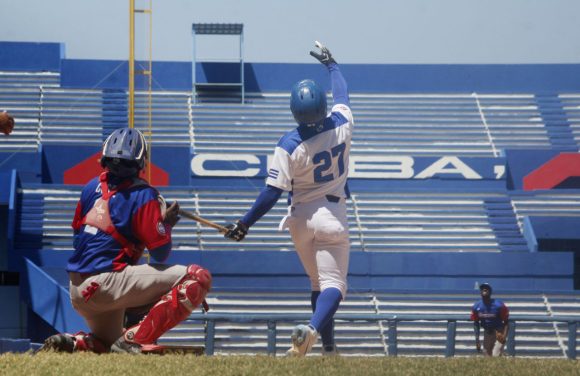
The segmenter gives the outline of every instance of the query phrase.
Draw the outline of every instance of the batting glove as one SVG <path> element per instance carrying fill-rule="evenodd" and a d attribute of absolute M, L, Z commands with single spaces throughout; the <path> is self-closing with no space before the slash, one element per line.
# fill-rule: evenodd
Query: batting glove
<path fill-rule="evenodd" d="M 228 232 L 224 234 L 224 237 L 238 242 L 243 240 L 247 234 L 248 232 L 248 228 L 245 224 L 238 220 L 235 224 L 233 223 L 226 226 L 228 230 Z"/>
<path fill-rule="evenodd" d="M 315 41 L 315 46 L 321 50 L 321 54 L 314 51 L 310 51 L 310 55 L 317 59 L 319 61 L 323 64 L 327 66 L 331 64 L 335 64 L 337 63 L 328 49 L 318 41 Z"/>

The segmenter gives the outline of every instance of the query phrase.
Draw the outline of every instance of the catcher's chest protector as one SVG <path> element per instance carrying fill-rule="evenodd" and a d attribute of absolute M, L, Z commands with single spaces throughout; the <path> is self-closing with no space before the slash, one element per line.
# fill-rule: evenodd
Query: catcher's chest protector
<path fill-rule="evenodd" d="M 127 240 L 117 229 L 111 220 L 109 208 L 109 200 L 113 195 L 122 190 L 134 187 L 143 184 L 139 181 L 135 182 L 131 181 L 122 182 L 115 190 L 109 190 L 108 186 L 106 172 L 100 175 L 100 184 L 102 195 L 102 197 L 96 200 L 93 206 L 82 220 L 82 224 L 94 227 L 108 234 L 120 243 L 126 253 L 132 258 L 137 256 L 136 245 Z"/>

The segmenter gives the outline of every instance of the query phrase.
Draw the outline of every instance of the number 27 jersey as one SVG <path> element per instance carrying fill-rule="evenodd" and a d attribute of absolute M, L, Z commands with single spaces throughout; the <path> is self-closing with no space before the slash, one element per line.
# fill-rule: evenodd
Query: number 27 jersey
<path fill-rule="evenodd" d="M 342 103 L 333 106 L 331 113 L 326 117 L 322 123 L 310 126 L 299 126 L 282 137 L 275 148 L 273 160 L 268 172 L 267 184 L 292 193 L 292 203 L 309 202 L 330 195 L 341 197 L 347 197 L 346 186 L 347 181 L 352 133 L 354 122 L 350 108 Z"/>

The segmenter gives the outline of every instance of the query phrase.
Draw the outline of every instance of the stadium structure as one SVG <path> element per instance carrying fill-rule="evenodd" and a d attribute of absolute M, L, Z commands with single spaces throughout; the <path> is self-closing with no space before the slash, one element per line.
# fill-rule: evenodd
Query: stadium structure
<path fill-rule="evenodd" d="M 477 286 L 484 281 L 492 284 L 496 293 L 510 308 L 512 322 L 507 352 L 515 356 L 575 357 L 580 301 L 580 65 L 345 65 L 340 66 L 348 81 L 356 127 L 351 151 L 349 212 L 351 251 L 348 295 L 337 315 L 336 336 L 340 354 L 378 356 L 466 356 L 475 354 L 469 311 L 478 294 Z M 0 42 L 0 109 L 9 111 L 16 119 L 14 134 L 0 138 L 0 295 L 5 303 L 0 314 L 0 351 L 28 350 L 54 332 L 74 332 L 87 327 L 70 305 L 65 265 L 72 249 L 71 221 L 82 185 L 98 174 L 101 142 L 115 129 L 129 124 L 128 62 L 67 59 L 61 43 Z M 134 127 L 143 130 L 151 140 L 152 162 L 150 180 L 169 201 L 177 200 L 183 208 L 223 225 L 239 218 L 253 202 L 267 175 L 268 158 L 280 136 L 295 125 L 289 110 L 289 89 L 296 80 L 308 77 L 330 86 L 319 64 L 246 63 L 242 56 L 238 62 L 153 62 L 151 91 L 146 77 L 135 82 Z M 229 242 L 214 230 L 183 218 L 174 229 L 174 250 L 167 263 L 198 263 L 212 270 L 215 284 L 208 297 L 210 313 L 197 312 L 162 338 L 163 343 L 205 346 L 207 354 L 281 354 L 290 344 L 291 327 L 310 315 L 309 284 L 287 233 L 276 230 L 287 209 L 283 198 L 240 243 Z"/>

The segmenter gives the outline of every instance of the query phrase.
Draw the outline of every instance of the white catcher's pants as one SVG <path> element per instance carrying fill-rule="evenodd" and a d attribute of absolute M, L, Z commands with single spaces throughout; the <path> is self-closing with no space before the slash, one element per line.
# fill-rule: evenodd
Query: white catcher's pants
<path fill-rule="evenodd" d="M 325 197 L 311 202 L 294 204 L 290 209 L 290 213 L 281 224 L 281 228 L 288 227 L 298 254 L 304 268 L 310 279 L 312 291 L 323 291 L 330 287 L 338 288 L 345 299 L 347 288 L 347 278 L 350 248 L 346 205 L 343 198 L 338 202 L 329 202 Z"/>

